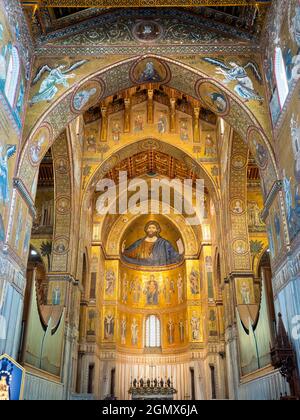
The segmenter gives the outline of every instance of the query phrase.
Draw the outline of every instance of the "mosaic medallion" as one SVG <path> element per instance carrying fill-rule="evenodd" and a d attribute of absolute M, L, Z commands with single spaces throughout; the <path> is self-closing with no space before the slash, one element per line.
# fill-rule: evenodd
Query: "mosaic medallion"
<path fill-rule="evenodd" d="M 227 95 L 220 89 L 212 83 L 206 81 L 200 80 L 196 85 L 196 93 L 204 105 L 210 109 L 215 113 L 221 116 L 227 115 L 229 111 L 229 101 Z"/>
<path fill-rule="evenodd" d="M 171 78 L 171 73 L 169 69 L 165 63 L 163 63 L 157 59 L 152 57 L 148 57 L 140 60 L 134 64 L 131 70 L 130 75 L 131 79 L 135 84 L 150 83 L 164 83 L 164 84 L 169 82 Z"/>
<path fill-rule="evenodd" d="M 153 139 L 148 139 L 139 144 L 138 147 L 139 152 L 140 151 L 151 150 L 155 150 L 157 151 L 161 150 L 161 146 L 159 142 Z"/>
<path fill-rule="evenodd" d="M 249 146 L 259 168 L 263 170 L 267 167 L 269 159 L 268 155 L 268 151 L 264 144 L 264 141 L 261 134 L 258 130 L 254 129 L 253 129 L 249 131 L 248 138 Z"/>
<path fill-rule="evenodd" d="M 68 238 L 61 236 L 63 237 L 58 237 L 54 242 L 53 246 L 53 250 L 54 254 L 63 255 L 67 253 L 69 248 L 69 243 Z"/>
<path fill-rule="evenodd" d="M 70 213 L 71 205 L 71 203 L 69 197 L 65 196 L 62 196 L 57 199 L 56 206 L 57 212 L 60 214 L 66 214 Z"/>
<path fill-rule="evenodd" d="M 144 21 L 138 22 L 134 27 L 132 32 L 135 39 L 139 41 L 139 42 L 148 43 L 152 43 L 156 41 L 157 42 L 163 35 L 163 29 L 161 25 L 154 21 L 148 21 Z"/>
<path fill-rule="evenodd" d="M 240 170 L 244 169 L 247 164 L 247 156 L 240 154 L 237 154 L 233 155 L 231 164 L 234 169 L 236 170 Z"/>
<path fill-rule="evenodd" d="M 238 239 L 233 242 L 233 250 L 235 254 L 240 255 L 244 255 L 248 253 L 248 246 L 245 240 L 239 239 Z"/>
<path fill-rule="evenodd" d="M 57 157 L 54 164 L 55 166 L 55 170 L 61 174 L 66 174 L 68 173 L 70 168 L 69 167 L 69 163 L 67 159 L 63 156 L 59 157 Z"/>
<path fill-rule="evenodd" d="M 52 140 L 52 130 L 50 125 L 44 124 L 35 133 L 30 141 L 30 144 L 28 148 L 29 159 L 32 165 L 35 166 L 39 165 L 45 154 L 49 148 Z"/>
<path fill-rule="evenodd" d="M 230 210 L 233 214 L 238 215 L 242 215 L 245 211 L 246 210 L 245 206 L 244 201 L 238 198 L 235 198 L 231 200 L 230 205 Z"/>
<path fill-rule="evenodd" d="M 98 80 L 90 80 L 78 89 L 74 94 L 72 98 L 71 108 L 74 113 L 81 113 L 88 110 L 88 109 L 97 104 L 100 100 L 103 94 L 104 90 L 104 83 Z"/>

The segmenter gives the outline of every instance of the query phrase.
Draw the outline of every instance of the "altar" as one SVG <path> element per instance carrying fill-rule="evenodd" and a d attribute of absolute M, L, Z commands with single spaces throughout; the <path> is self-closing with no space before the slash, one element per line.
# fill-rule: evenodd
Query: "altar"
<path fill-rule="evenodd" d="M 132 400 L 151 400 L 170 401 L 174 400 L 174 395 L 178 394 L 173 385 L 172 379 L 162 380 L 164 379 L 145 380 L 141 378 L 140 380 L 135 379 L 131 382 L 131 386 L 129 390 Z"/>

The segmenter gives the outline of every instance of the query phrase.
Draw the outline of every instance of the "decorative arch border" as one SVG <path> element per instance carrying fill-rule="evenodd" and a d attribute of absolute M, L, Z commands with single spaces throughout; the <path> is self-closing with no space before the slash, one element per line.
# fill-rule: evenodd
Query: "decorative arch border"
<path fill-rule="evenodd" d="M 256 267 L 255 268 L 254 273 L 257 278 L 259 277 L 259 272 L 258 272 L 262 259 L 264 256 L 267 251 L 268 253 L 269 245 L 270 244 L 266 244 L 260 253 L 257 259 Z M 270 260 L 271 262 L 271 259 Z"/>
<path fill-rule="evenodd" d="M 66 129 L 56 140 L 53 144 L 52 149 L 55 188 L 54 189 L 54 215 L 53 238 L 53 243 L 51 261 L 51 272 L 67 272 L 69 266 L 71 241 L 72 237 L 73 207 L 72 196 L 73 188 L 71 176 L 72 165 L 70 145 L 70 140 Z M 64 168 L 62 168 L 62 163 L 64 164 Z"/>
<path fill-rule="evenodd" d="M 143 59 L 152 58 L 161 61 L 163 65 L 167 65 L 170 69 L 171 73 L 171 79 L 168 85 L 182 92 L 201 100 L 196 89 L 197 83 L 202 80 L 209 82 L 225 95 L 229 102 L 229 111 L 223 118 L 228 122 L 247 144 L 249 140 L 248 135 L 250 127 L 259 131 L 261 135 L 263 143 L 269 156 L 269 165 L 273 173 L 276 177 L 274 181 L 279 178 L 274 152 L 268 138 L 257 119 L 253 114 L 237 96 L 218 81 L 199 70 L 195 69 L 176 60 L 152 54 L 125 59 L 91 74 L 73 86 L 52 104 L 52 105 L 38 120 L 23 144 L 18 163 L 18 177 L 22 179 L 28 191 L 31 191 L 35 174 L 34 170 L 30 171 L 31 164 L 29 160 L 27 151 L 31 140 L 41 126 L 46 123 L 51 124 L 53 131 L 52 143 L 69 123 L 79 115 L 72 112 L 71 106 L 72 104 L 71 100 L 75 91 L 78 91 L 84 84 L 90 80 L 102 80 L 105 86 L 102 97 L 104 98 L 112 95 L 105 81 L 105 78 L 112 75 L 114 71 L 127 73 L 127 86 L 118 86 L 118 90 L 124 90 L 137 84 L 130 80 L 130 72 L 137 62 Z M 180 79 L 173 77 L 172 68 L 178 67 L 182 70 Z M 184 71 L 189 78 L 184 78 Z M 185 79 L 189 82 L 184 87 Z M 193 81 L 193 87 L 189 86 Z"/>
<path fill-rule="evenodd" d="M 215 199 L 219 199 L 219 195 L 216 183 L 212 177 L 201 164 L 196 161 L 195 158 L 180 148 L 160 139 L 147 137 L 138 141 L 134 141 L 128 144 L 122 146 L 118 149 L 101 163 L 91 176 L 85 188 L 85 192 L 95 188 L 96 184 L 111 170 L 120 162 L 133 155 L 140 152 L 146 152 L 150 150 L 156 150 L 167 154 L 184 162 L 189 170 L 194 171 L 199 178 L 203 177 L 208 184 L 208 188 L 210 192 Z"/>

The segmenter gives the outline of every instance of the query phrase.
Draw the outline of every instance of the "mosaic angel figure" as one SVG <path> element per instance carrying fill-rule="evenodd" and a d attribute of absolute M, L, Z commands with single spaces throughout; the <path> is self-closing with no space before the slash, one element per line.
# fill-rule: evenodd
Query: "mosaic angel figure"
<path fill-rule="evenodd" d="M 253 75 L 259 83 L 262 83 L 262 77 L 259 69 L 256 63 L 249 61 L 244 67 L 234 62 L 227 64 L 223 61 L 218 59 L 211 58 L 205 57 L 207 58 L 203 58 L 204 61 L 213 65 L 217 66 L 216 73 L 224 75 L 225 77 L 224 83 L 228 83 L 232 81 L 236 81 L 237 85 L 235 86 L 234 90 L 240 97 L 246 101 L 251 100 L 256 100 L 261 101 L 264 99 L 255 91 L 253 83 L 251 79 L 248 74 L 248 69 L 250 69 Z"/>
<path fill-rule="evenodd" d="M 70 87 L 69 86 L 68 79 L 75 78 L 76 76 L 72 71 L 76 70 L 87 62 L 87 60 L 82 60 L 75 63 L 71 66 L 61 65 L 55 68 L 52 68 L 47 65 L 42 66 L 38 71 L 33 81 L 33 85 L 37 84 L 40 80 L 43 75 L 47 72 L 49 73 L 47 77 L 43 80 L 40 86 L 39 92 L 35 95 L 33 97 L 31 101 L 31 105 L 39 103 L 45 101 L 50 102 L 56 95 L 58 91 L 57 85 L 62 85 L 66 88 Z"/>

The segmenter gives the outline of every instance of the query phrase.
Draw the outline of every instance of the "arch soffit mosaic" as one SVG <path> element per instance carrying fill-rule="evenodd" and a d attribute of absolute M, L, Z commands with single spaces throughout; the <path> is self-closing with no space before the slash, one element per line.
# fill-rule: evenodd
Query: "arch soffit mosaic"
<path fill-rule="evenodd" d="M 97 212 L 97 201 L 101 195 L 101 191 L 98 198 L 97 195 L 97 189 L 95 193 L 97 198 L 95 202 L 96 202 L 96 215 L 94 212 L 94 216 L 96 217 L 98 224 L 102 224 L 107 221 L 108 214 L 111 218 L 108 223 L 111 225 L 118 218 L 119 214 L 114 214 L 114 209 L 117 208 L 119 201 L 124 200 L 128 202 L 131 198 L 135 196 L 137 190 L 131 190 L 129 191 L 117 189 L 115 198 L 111 200 L 107 208 L 107 213 L 103 215 L 98 213 Z M 144 204 L 148 206 L 150 198 L 152 202 L 159 206 L 160 214 L 164 214 L 163 209 L 170 211 L 174 208 L 174 197 L 170 193 L 170 202 L 168 202 L 168 194 L 161 194 L 159 203 L 150 196 L 151 190 L 151 178 L 146 179 L 146 176 L 138 176 L 136 179 L 143 181 L 147 183 L 148 191 L 148 197 L 144 200 L 140 202 L 140 205 Z M 180 194 L 182 193 L 181 185 L 176 184 L 172 184 L 173 179 L 166 176 L 160 176 L 155 177 L 155 181 L 166 181 L 166 183 L 170 183 L 170 189 L 176 191 Z M 189 216 L 183 210 L 183 216 L 186 217 Z M 129 211 L 132 206 L 136 206 L 135 202 L 131 207 L 129 205 Z M 188 196 L 187 201 L 192 204 Z M 206 194 L 204 191 L 204 195 Z"/>
<path fill-rule="evenodd" d="M 102 162 L 94 172 L 90 179 L 89 183 L 84 191 L 94 191 L 96 185 L 102 178 L 106 176 L 108 172 L 115 168 L 117 164 L 139 152 L 146 152 L 150 150 L 159 151 L 177 159 L 182 162 L 184 162 L 188 170 L 192 171 L 200 179 L 204 179 L 205 185 L 208 189 L 214 201 L 218 200 L 219 196 L 218 188 L 214 180 L 204 167 L 185 151 L 178 147 L 156 138 L 145 138 L 120 147 L 118 150 Z"/>
<path fill-rule="evenodd" d="M 259 122 L 253 114 L 241 100 L 218 81 L 195 69 L 174 60 L 152 55 L 145 55 L 124 60 L 93 73 L 71 88 L 53 103 L 47 111 L 36 119 L 36 123 L 23 145 L 19 164 L 18 175 L 30 193 L 32 189 L 33 180 L 39 164 L 47 150 L 65 127 L 81 113 L 75 112 L 72 103 L 75 93 L 80 91 L 86 82 L 93 81 L 103 87 L 98 99 L 102 99 L 116 93 L 116 81 L 118 86 L 118 91 L 138 85 L 136 81 L 129 79 L 133 68 L 140 59 L 149 59 L 158 60 L 169 72 L 166 82 L 169 86 L 197 99 L 205 103 L 199 92 L 202 85 L 207 83 L 222 95 L 226 103 L 226 107 L 220 112 L 216 112 L 216 109 L 211 109 L 231 125 L 248 145 L 256 159 L 255 141 L 263 145 L 267 156 L 268 168 L 274 180 L 279 179 L 273 149 Z M 44 140 L 38 162 L 33 162 L 30 153 L 33 144 L 37 143 L 42 131 Z M 118 80 L 120 75 L 124 76 L 123 81 Z M 175 67 L 179 72 L 173 71 Z"/>

